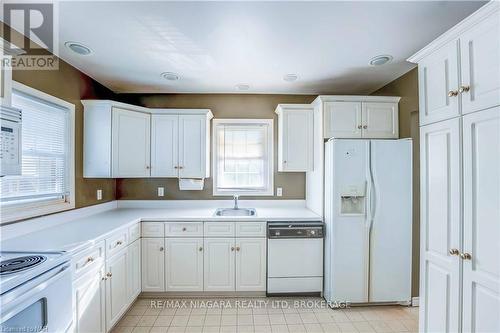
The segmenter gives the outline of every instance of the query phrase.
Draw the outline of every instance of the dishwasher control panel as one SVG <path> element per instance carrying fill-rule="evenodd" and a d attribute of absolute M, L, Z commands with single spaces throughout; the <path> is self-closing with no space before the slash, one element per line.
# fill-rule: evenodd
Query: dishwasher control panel
<path fill-rule="evenodd" d="M 324 232 L 324 222 L 268 222 L 268 238 L 272 239 L 281 238 L 323 238 Z"/>

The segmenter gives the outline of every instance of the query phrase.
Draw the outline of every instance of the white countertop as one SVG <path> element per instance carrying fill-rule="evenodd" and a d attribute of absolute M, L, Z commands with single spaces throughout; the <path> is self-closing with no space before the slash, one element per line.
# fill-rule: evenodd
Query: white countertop
<path fill-rule="evenodd" d="M 240 207 L 255 207 L 258 215 L 249 217 L 222 217 L 214 216 L 215 209 L 219 207 L 230 207 L 230 201 L 189 201 L 167 202 L 136 201 L 118 202 L 112 209 L 92 214 L 91 210 L 86 208 L 87 216 L 70 219 L 60 222 L 55 225 L 8 239 L 2 235 L 1 251 L 37 251 L 62 250 L 75 253 L 102 239 L 118 229 L 141 221 L 145 222 L 150 221 L 236 221 L 317 221 L 323 219 L 304 206 L 301 200 L 277 201 L 242 201 Z M 78 216 L 78 210 L 71 211 L 71 216 Z M 54 214 L 54 218 L 61 218 L 62 214 L 70 214 L 68 213 Z"/>

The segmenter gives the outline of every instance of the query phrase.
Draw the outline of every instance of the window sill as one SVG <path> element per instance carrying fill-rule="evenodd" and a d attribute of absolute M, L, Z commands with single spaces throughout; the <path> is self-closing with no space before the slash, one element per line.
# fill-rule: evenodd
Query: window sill
<path fill-rule="evenodd" d="M 0 218 L 0 224 L 12 223 L 31 218 L 33 218 L 55 213 L 72 209 L 76 208 L 74 202 L 66 202 L 62 200 L 58 200 L 54 201 L 50 201 L 42 203 L 33 204 L 26 204 L 12 205 L 1 207 Z"/>

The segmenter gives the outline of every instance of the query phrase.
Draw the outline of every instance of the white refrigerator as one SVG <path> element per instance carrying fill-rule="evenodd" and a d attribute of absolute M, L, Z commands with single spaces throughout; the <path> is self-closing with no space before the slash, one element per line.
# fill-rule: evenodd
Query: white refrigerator
<path fill-rule="evenodd" d="M 412 200 L 412 139 L 392 140 L 366 140 L 332 139 L 325 144 L 325 273 L 324 294 L 326 301 L 335 302 L 368 303 L 392 302 L 405 304 L 411 301 L 411 284 Z"/>

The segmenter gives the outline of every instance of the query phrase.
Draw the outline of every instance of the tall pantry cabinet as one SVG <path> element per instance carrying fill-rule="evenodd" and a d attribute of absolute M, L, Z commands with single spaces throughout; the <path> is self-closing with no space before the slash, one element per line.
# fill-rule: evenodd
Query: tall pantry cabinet
<path fill-rule="evenodd" d="M 418 64 L 421 132 L 421 209 L 420 332 L 500 332 L 500 82 L 500 2 L 490 2 L 444 34 L 408 60 Z"/>

